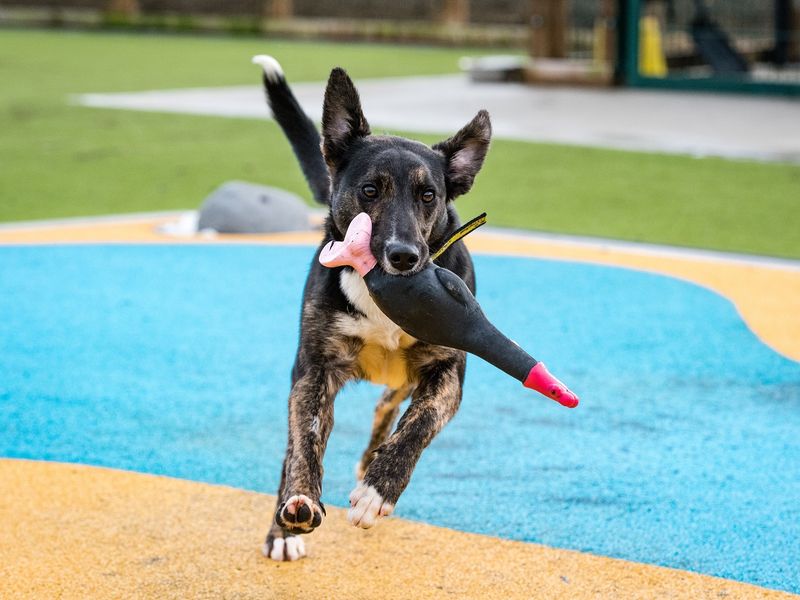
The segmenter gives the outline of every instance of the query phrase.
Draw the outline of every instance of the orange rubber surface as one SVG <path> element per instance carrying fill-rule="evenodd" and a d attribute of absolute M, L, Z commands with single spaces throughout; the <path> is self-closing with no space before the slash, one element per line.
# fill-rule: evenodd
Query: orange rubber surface
<path fill-rule="evenodd" d="M 0 459 L 0 519 L 4 525 L 0 541 L 0 598 L 17 599 L 73 598 L 148 598 L 371 599 L 462 598 L 478 599 L 539 598 L 579 600 L 585 598 L 687 599 L 777 599 L 797 596 L 704 575 L 449 530 L 392 518 L 365 532 L 348 525 L 344 510 L 330 507 L 324 525 L 307 539 L 308 557 L 295 563 L 274 563 L 258 552 L 275 497 L 235 489 L 148 475 L 76 465 Z"/>

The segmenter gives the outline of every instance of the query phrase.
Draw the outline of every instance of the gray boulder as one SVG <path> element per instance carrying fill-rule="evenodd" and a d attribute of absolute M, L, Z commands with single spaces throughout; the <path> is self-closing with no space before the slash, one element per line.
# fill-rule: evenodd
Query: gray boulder
<path fill-rule="evenodd" d="M 237 181 L 231 181 L 223 184 L 210 194 L 204 201 L 199 210 L 198 229 L 202 231 L 211 229 L 221 233 L 268 233 L 305 230 L 310 228 L 309 221 L 310 209 L 301 198 L 287 191 L 272 187 Z"/>

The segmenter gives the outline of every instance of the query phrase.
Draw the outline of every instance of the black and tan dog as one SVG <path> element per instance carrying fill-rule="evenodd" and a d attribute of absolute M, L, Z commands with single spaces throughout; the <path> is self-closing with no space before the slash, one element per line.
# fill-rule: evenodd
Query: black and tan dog
<path fill-rule="evenodd" d="M 323 456 L 333 424 L 333 401 L 347 380 L 364 379 L 387 386 L 375 409 L 371 439 L 357 467 L 357 485 L 350 496 L 349 522 L 367 529 L 392 511 L 424 449 L 457 411 L 461 400 L 466 360 L 464 352 L 419 342 L 399 329 L 374 305 L 360 276 L 348 267 L 327 270 L 318 263 L 319 249 L 310 268 L 303 299 L 300 342 L 293 369 L 289 408 L 288 440 L 275 516 L 264 547 L 265 554 L 274 560 L 296 560 L 306 554 L 300 534 L 311 532 L 322 523 L 325 510 L 321 501 Z M 372 251 L 385 271 L 400 276 L 415 273 L 430 260 L 430 254 L 460 226 L 452 201 L 469 190 L 489 148 L 491 128 L 488 112 L 482 111 L 454 136 L 431 147 L 402 137 L 372 135 L 353 83 L 343 69 L 332 70 L 325 92 L 321 135 L 296 101 L 279 64 L 269 56 L 258 56 L 252 60 L 263 67 L 267 98 L 276 119 L 289 140 L 316 199 L 329 206 L 322 247 L 330 239 L 341 240 L 351 220 L 360 212 L 368 212 L 373 224 Z M 472 261 L 464 245 L 458 241 L 435 261 L 459 275 L 474 293 L 475 283 Z M 412 400 L 392 433 L 401 402 L 410 396 Z"/>

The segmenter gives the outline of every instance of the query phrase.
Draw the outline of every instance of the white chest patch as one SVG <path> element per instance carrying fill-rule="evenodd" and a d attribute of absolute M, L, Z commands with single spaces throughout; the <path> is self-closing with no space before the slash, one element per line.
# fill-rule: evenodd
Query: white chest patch
<path fill-rule="evenodd" d="M 412 345 L 416 340 L 407 334 L 387 317 L 382 312 L 371 298 L 363 278 L 353 270 L 343 270 L 340 277 L 340 287 L 350 303 L 360 311 L 365 316 L 343 316 L 339 318 L 338 327 L 343 334 L 359 338 L 367 344 L 379 346 L 389 351 L 394 351 Z"/>
<path fill-rule="evenodd" d="M 337 326 L 341 334 L 361 339 L 364 344 L 358 355 L 358 364 L 361 377 L 374 383 L 386 385 L 393 389 L 399 389 L 409 382 L 409 374 L 404 350 L 414 344 L 417 340 L 406 333 L 383 314 L 371 298 L 366 285 L 361 276 L 352 271 L 343 271 L 340 278 L 340 287 L 352 305 L 364 315 L 342 315 L 338 317 Z"/>

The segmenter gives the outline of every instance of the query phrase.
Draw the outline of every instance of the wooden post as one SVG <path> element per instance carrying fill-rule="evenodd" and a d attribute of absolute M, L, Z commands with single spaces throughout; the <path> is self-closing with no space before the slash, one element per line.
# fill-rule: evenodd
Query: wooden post
<path fill-rule="evenodd" d="M 528 40 L 528 51 L 530 56 L 536 58 L 546 57 L 547 49 L 547 39 L 545 27 L 546 19 L 543 9 L 542 3 L 536 0 L 531 0 L 530 5 L 529 31 Z"/>
<path fill-rule="evenodd" d="M 137 17 L 140 13 L 140 6 L 138 0 L 109 0 L 106 7 L 106 14 L 129 17 Z"/>
<path fill-rule="evenodd" d="M 552 23 L 550 37 L 550 50 L 552 58 L 566 58 L 568 51 L 568 41 L 567 37 L 568 31 L 568 0 L 551 0 L 550 17 Z"/>
<path fill-rule="evenodd" d="M 618 17 L 617 12 L 617 4 L 616 0 L 604 0 L 602 4 L 601 13 L 601 18 L 603 19 L 606 38 L 605 39 L 605 56 L 609 64 L 613 61 L 616 54 L 616 48 L 615 29 L 614 25 Z"/>
<path fill-rule="evenodd" d="M 469 0 L 444 0 L 442 12 L 440 16 L 440 21 L 445 24 L 452 25 L 468 25 L 470 18 L 470 4 Z"/>
<path fill-rule="evenodd" d="M 294 16 L 293 1 L 291 0 L 266 0 L 264 4 L 264 13 L 267 19 L 288 19 Z"/>
<path fill-rule="evenodd" d="M 529 42 L 529 51 L 532 57 L 547 58 L 566 58 L 568 49 L 567 41 L 569 6 L 568 0 L 531 0 L 531 10 Z"/>

